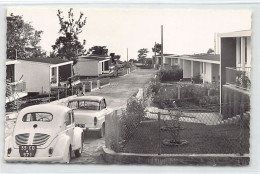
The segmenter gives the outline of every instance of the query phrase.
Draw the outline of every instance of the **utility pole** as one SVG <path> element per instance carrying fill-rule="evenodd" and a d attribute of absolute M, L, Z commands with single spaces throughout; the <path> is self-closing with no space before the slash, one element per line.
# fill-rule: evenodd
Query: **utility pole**
<path fill-rule="evenodd" d="M 163 61 L 163 25 L 161 25 L 161 69 L 162 67 L 164 62 Z"/>
<path fill-rule="evenodd" d="M 127 49 L 127 63 L 128 61 L 128 47 Z"/>

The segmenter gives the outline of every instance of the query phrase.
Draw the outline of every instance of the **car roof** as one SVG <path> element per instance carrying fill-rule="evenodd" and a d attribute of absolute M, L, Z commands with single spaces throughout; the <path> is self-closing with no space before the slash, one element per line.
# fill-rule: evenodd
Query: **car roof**
<path fill-rule="evenodd" d="M 79 96 L 71 99 L 69 99 L 69 102 L 74 101 L 84 101 L 82 100 L 94 101 L 98 102 L 102 100 L 104 97 L 100 96 Z"/>
<path fill-rule="evenodd" d="M 62 115 L 66 113 L 70 110 L 71 110 L 71 109 L 65 106 L 54 104 L 41 104 L 37 105 L 33 105 L 25 108 L 20 111 L 19 115 L 23 116 L 22 117 L 27 113 L 37 112 L 41 112 L 52 113 L 50 114 L 57 116 L 55 117 L 60 117 L 62 119 L 60 115 Z"/>

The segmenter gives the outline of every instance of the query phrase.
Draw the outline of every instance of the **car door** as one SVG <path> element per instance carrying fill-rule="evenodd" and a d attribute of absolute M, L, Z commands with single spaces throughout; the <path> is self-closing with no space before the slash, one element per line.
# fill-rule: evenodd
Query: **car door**
<path fill-rule="evenodd" d="M 74 143 L 71 141 L 73 141 L 74 129 L 75 126 L 74 123 L 73 111 L 71 110 L 72 111 L 68 111 L 66 114 L 65 119 L 66 129 L 66 133 L 70 138 L 70 144 Z"/>

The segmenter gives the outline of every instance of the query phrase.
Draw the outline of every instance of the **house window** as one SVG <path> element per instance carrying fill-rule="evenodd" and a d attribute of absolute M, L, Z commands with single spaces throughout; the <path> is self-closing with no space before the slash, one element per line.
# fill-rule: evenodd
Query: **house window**
<path fill-rule="evenodd" d="M 245 38 L 245 64 L 247 64 L 247 38 Z"/>
<path fill-rule="evenodd" d="M 56 75 L 55 74 L 55 68 L 52 68 L 52 76 Z"/>
<path fill-rule="evenodd" d="M 204 68 L 204 72 L 206 75 L 206 64 L 205 62 Z"/>

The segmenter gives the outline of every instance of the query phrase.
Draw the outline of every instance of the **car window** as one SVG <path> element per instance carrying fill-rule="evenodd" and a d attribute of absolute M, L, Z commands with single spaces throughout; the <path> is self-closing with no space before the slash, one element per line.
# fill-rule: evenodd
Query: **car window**
<path fill-rule="evenodd" d="M 49 122 L 53 120 L 53 115 L 51 113 L 39 112 L 31 112 L 33 113 L 28 113 L 23 116 L 22 121 L 25 122 L 39 121 L 40 122 Z"/>
<path fill-rule="evenodd" d="M 72 121 L 71 118 L 72 120 L 71 115 L 69 111 L 67 114 L 66 112 L 65 118 L 65 122 L 66 126 L 71 125 Z"/>
<path fill-rule="evenodd" d="M 99 110 L 100 105 L 99 102 L 95 101 L 83 100 L 79 101 L 75 101 L 69 102 L 68 107 L 70 107 L 72 109 L 78 109 L 93 110 Z"/>
<path fill-rule="evenodd" d="M 101 109 L 105 109 L 106 108 L 106 104 L 104 100 L 105 99 L 101 100 L 101 104 L 99 105 L 101 105 Z"/>

